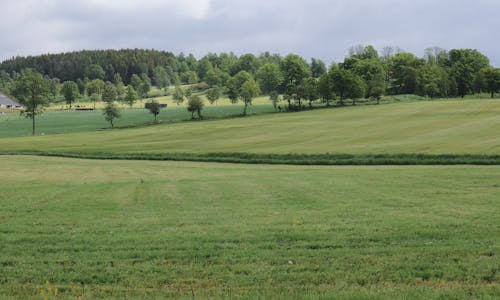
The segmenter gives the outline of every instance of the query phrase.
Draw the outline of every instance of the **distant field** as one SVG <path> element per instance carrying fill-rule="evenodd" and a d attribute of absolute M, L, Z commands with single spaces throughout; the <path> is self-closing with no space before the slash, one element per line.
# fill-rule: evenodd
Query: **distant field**
<path fill-rule="evenodd" d="M 164 124 L 131 129 L 123 129 L 21 138 L 0 138 L 0 150 L 30 150 L 76 152 L 97 152 L 120 153 L 133 152 L 150 153 L 185 152 L 195 153 L 222 152 L 275 153 L 279 154 L 294 153 L 349 153 L 353 154 L 374 153 L 481 154 L 500 154 L 500 101 L 495 100 L 466 101 L 433 101 L 323 109 L 296 113 L 272 114 L 204 122 L 185 122 L 173 124 Z M 146 112 L 141 112 L 145 118 L 149 117 Z M 40 123 L 40 131 L 44 125 Z"/>
<path fill-rule="evenodd" d="M 175 162 L 102 161 L 15 156 L 2 158 L 0 177 L 0 298 L 34 298 L 43 290 L 58 288 L 62 298 L 152 298 L 156 297 L 234 299 L 243 298 L 316 299 L 320 298 L 463 299 L 473 298 L 494 299 L 500 297 L 499 259 L 500 241 L 500 171 L 499 167 L 448 166 L 436 167 L 322 167 L 270 166 Z"/>
<path fill-rule="evenodd" d="M 109 124 L 104 119 L 100 103 L 97 110 L 93 111 L 74 111 L 56 110 L 61 108 L 55 105 L 37 118 L 37 130 L 38 134 L 53 134 L 70 133 L 92 131 L 100 130 L 109 128 Z M 31 125 L 30 120 L 20 116 L 18 112 L 13 112 L 0 115 L 0 138 L 4 137 L 31 136 Z M 132 126 L 140 126 L 152 122 L 153 118 L 149 111 L 143 108 L 145 102 L 136 104 L 134 109 L 130 109 L 126 106 L 122 105 L 121 115 L 123 116 L 115 122 L 115 126 L 121 127 Z M 222 118 L 240 114 L 243 110 L 243 106 L 239 103 L 234 105 L 222 103 L 213 106 L 207 103 L 202 113 L 207 118 Z M 162 110 L 158 118 L 163 121 L 168 122 L 177 122 L 190 119 L 191 115 L 186 109 L 185 105 L 178 106 L 168 101 L 168 107 Z M 262 104 L 253 105 L 249 108 L 250 114 L 260 114 L 273 112 L 274 110 L 271 104 L 261 100 Z M 87 107 L 93 107 L 91 103 L 80 103 L 80 105 Z"/>

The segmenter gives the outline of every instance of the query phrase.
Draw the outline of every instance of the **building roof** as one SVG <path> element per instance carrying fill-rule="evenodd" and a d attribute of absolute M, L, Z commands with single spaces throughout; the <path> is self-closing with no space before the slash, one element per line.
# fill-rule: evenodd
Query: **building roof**
<path fill-rule="evenodd" d="M 22 105 L 15 101 L 7 97 L 7 96 L 0 92 L 0 105 L 10 106 L 14 107 L 18 107 L 22 106 Z"/>

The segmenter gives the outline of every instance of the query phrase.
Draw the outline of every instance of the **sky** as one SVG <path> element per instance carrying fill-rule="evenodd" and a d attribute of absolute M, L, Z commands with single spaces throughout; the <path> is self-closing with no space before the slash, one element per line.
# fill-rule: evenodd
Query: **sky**
<path fill-rule="evenodd" d="M 233 52 L 237 54 L 250 53 L 258 54 L 265 51 L 282 54 L 296 53 L 306 58 L 319 58 L 328 63 L 342 61 L 352 45 L 372 45 L 379 50 L 386 46 L 395 46 L 422 57 L 426 48 L 438 46 L 445 49 L 462 48 L 477 49 L 490 58 L 491 64 L 500 68 L 500 42 L 498 31 L 500 27 L 500 0 L 259 0 L 26 0 L 0 0 L 0 61 L 19 55 L 24 56 L 80 50 L 138 48 L 164 50 L 176 53 L 192 53 L 198 58 L 210 52 Z"/>

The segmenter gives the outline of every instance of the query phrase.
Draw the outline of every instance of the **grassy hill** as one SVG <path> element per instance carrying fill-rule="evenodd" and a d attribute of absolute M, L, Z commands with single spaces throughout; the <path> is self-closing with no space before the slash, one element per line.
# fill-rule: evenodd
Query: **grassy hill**
<path fill-rule="evenodd" d="M 26 150 L 57 151 L 70 152 L 149 153 L 188 152 L 193 153 L 224 152 L 271 153 L 285 154 L 290 153 L 351 153 L 355 154 L 378 153 L 475 154 L 500 154 L 500 101 L 495 100 L 444 101 L 420 102 L 324 109 L 304 112 L 253 116 L 248 118 L 237 118 L 203 122 L 185 122 L 173 124 L 163 124 L 139 128 L 110 130 L 45 136 L 0 139 L 0 149 L 9 151 Z"/>
<path fill-rule="evenodd" d="M 104 105 L 101 101 L 97 106 L 97 110 L 93 111 L 67 111 L 67 104 L 61 105 L 54 105 L 50 107 L 41 115 L 37 117 L 37 132 L 44 135 L 95 131 L 109 128 L 109 123 L 106 122 L 102 114 L 102 109 Z M 30 121 L 17 112 L 0 115 L 0 138 L 7 137 L 30 136 L 31 132 Z M 134 109 L 130 109 L 125 105 L 121 105 L 121 111 L 122 117 L 115 122 L 115 126 L 120 127 L 139 127 L 152 122 L 153 116 L 143 107 L 147 100 L 135 103 Z M 159 102 L 168 104 L 167 110 L 163 108 L 158 118 L 164 122 L 178 122 L 188 120 L 192 117 L 187 110 L 185 104 L 177 105 L 172 103 L 171 99 L 166 99 L 160 98 Z M 216 105 L 207 104 L 203 111 L 203 115 L 208 119 L 215 118 L 224 118 L 239 115 L 243 109 L 242 104 L 228 105 L 226 101 L 222 101 Z M 267 99 L 261 97 L 257 103 L 249 108 L 250 114 L 262 114 L 274 112 L 274 109 Z M 86 107 L 93 107 L 93 103 L 87 102 L 80 102 L 76 104 Z"/>
<path fill-rule="evenodd" d="M 60 297 L 91 299 L 101 298 L 252 299 L 313 299 L 324 298 L 361 299 L 495 299 L 500 295 L 498 271 L 500 191 L 498 167 L 457 166 L 375 167 L 276 166 L 178 162 L 106 161 L 20 156 L 3 156 L 2 161 L 0 204 L 0 298 L 36 298 L 41 291 L 52 296 L 56 287 Z"/>

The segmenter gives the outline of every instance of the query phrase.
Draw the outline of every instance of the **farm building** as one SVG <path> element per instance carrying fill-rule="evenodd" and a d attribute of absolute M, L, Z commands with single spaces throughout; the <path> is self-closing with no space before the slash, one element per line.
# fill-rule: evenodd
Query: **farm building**
<path fill-rule="evenodd" d="M 2 93 L 0 93 L 0 108 L 15 109 L 22 109 L 23 107 L 22 105 L 11 99 Z"/>

